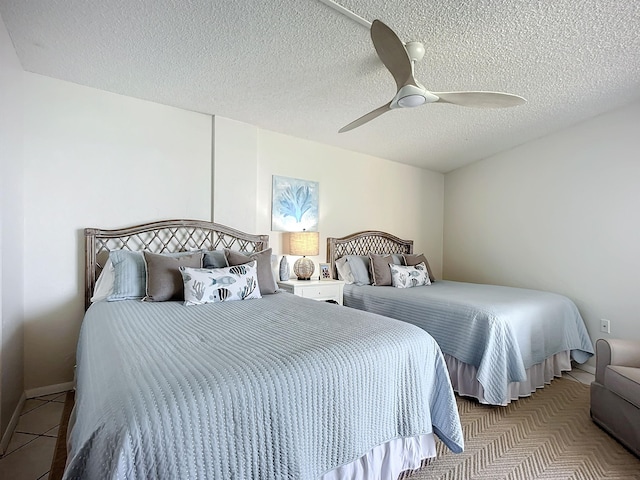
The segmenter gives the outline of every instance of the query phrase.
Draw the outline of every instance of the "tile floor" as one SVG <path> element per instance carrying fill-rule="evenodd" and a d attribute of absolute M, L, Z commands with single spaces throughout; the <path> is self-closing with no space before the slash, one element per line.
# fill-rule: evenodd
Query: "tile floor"
<path fill-rule="evenodd" d="M 6 453 L 0 460 L 0 478 L 16 480 L 35 480 L 48 478 L 49 469 L 53 456 L 59 424 L 66 394 L 62 393 L 27 400 Z M 594 380 L 594 375 L 585 371 L 575 368 L 571 372 L 565 373 L 564 377 L 587 384 Z"/>
<path fill-rule="evenodd" d="M 595 375 L 591 373 L 585 371 L 574 367 L 572 371 L 563 373 L 563 377 L 571 379 L 589 385 L 595 380 Z"/>
<path fill-rule="evenodd" d="M 61 419 L 66 393 L 59 393 L 26 400 L 15 431 L 11 439 L 6 452 L 0 459 L 0 479 L 23 480 L 47 479 L 49 472 L 57 438 L 59 424 Z"/>

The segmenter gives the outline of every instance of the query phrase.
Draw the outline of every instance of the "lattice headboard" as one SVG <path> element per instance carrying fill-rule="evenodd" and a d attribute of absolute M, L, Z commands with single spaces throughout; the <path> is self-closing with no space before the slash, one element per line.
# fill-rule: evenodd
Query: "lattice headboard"
<path fill-rule="evenodd" d="M 148 251 L 154 253 L 189 251 L 201 249 L 211 250 L 225 248 L 246 253 L 258 252 L 268 248 L 269 236 L 248 234 L 223 225 L 205 221 L 180 219 L 159 221 L 115 230 L 107 230 L 88 228 L 84 229 L 85 241 L 85 310 L 89 307 L 96 280 L 105 264 L 111 250 L 122 249 L 133 251 Z"/>
<path fill-rule="evenodd" d="M 404 240 L 385 232 L 377 231 L 363 231 L 339 238 L 328 237 L 327 242 L 327 262 L 330 263 L 334 278 L 336 274 L 335 261 L 345 255 L 366 255 L 370 253 L 377 254 L 385 254 L 389 253 L 400 254 L 413 254 L 413 240 Z"/>

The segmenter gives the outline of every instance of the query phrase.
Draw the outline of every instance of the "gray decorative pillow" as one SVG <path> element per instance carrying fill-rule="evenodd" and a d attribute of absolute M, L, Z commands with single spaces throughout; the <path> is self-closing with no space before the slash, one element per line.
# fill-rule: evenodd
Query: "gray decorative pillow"
<path fill-rule="evenodd" d="M 351 269 L 347 261 L 347 257 L 342 257 L 335 261 L 338 279 L 343 281 L 347 284 L 354 284 L 355 280 L 351 271 Z"/>
<path fill-rule="evenodd" d="M 414 266 L 405 266 L 390 264 L 389 267 L 391 272 L 392 282 L 392 286 L 398 288 L 410 288 L 418 286 L 429 285 L 431 284 L 428 274 L 427 268 L 424 263 L 420 263 Z"/>
<path fill-rule="evenodd" d="M 203 252 L 198 252 L 190 255 L 176 256 L 171 256 L 151 253 L 144 251 L 143 255 L 146 268 L 146 295 L 143 300 L 148 301 L 159 302 L 171 300 L 184 300 L 183 283 L 179 268 L 184 267 L 200 268 L 202 266 Z"/>
<path fill-rule="evenodd" d="M 224 250 L 227 260 L 229 266 L 241 265 L 256 260 L 257 262 L 257 277 L 261 295 L 272 294 L 276 292 L 277 288 L 274 278 L 271 266 L 271 261 L 272 249 L 270 248 L 259 252 L 248 255 L 227 249 Z"/>
<path fill-rule="evenodd" d="M 393 264 L 398 265 L 406 265 L 402 254 L 391 254 L 391 256 L 393 260 Z"/>
<path fill-rule="evenodd" d="M 347 255 L 346 257 L 354 279 L 354 283 L 358 285 L 370 285 L 371 281 L 369 273 L 370 265 L 370 261 L 368 256 L 360 255 Z"/>
<path fill-rule="evenodd" d="M 398 255 L 385 255 L 369 254 L 370 264 L 371 268 L 372 284 L 376 286 L 388 286 L 392 285 L 391 273 L 389 265 L 393 264 L 398 265 L 402 265 L 402 256 Z"/>
<path fill-rule="evenodd" d="M 180 271 L 184 284 L 185 306 L 220 302 L 253 299 L 261 298 L 256 264 L 258 263 L 254 260 L 245 264 L 225 268 L 211 269 L 180 267 Z"/>
<path fill-rule="evenodd" d="M 209 251 L 204 251 L 203 268 L 223 268 L 229 266 L 227 262 L 226 256 L 224 250 L 207 250 Z"/>
<path fill-rule="evenodd" d="M 404 260 L 404 264 L 408 266 L 412 266 L 416 265 L 420 263 L 424 263 L 427 269 L 429 277 L 431 283 L 435 282 L 435 278 L 430 267 L 428 262 L 424 254 L 415 255 L 411 254 L 403 254 Z"/>

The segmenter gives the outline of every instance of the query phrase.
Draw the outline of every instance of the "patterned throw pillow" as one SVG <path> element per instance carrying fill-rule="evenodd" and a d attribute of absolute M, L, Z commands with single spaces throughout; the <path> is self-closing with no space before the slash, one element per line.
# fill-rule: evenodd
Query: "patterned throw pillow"
<path fill-rule="evenodd" d="M 185 305 L 196 305 L 226 301 L 232 301 L 261 298 L 257 275 L 256 260 L 246 264 L 223 268 L 211 269 L 205 269 L 185 267 L 179 267 L 183 278 Z"/>
<path fill-rule="evenodd" d="M 425 285 L 431 285 L 426 264 L 422 262 L 414 266 L 405 266 L 390 264 L 389 267 L 391 271 L 392 282 L 392 286 L 398 288 L 408 288 Z"/>

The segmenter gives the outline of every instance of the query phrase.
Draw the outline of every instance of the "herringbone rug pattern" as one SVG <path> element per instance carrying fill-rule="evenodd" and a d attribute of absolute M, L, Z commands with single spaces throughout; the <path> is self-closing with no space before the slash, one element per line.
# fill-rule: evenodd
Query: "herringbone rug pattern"
<path fill-rule="evenodd" d="M 465 452 L 453 455 L 439 440 L 437 445 L 438 457 L 413 475 L 406 476 L 408 480 L 445 479 L 455 480 L 470 479 L 476 480 L 567 479 L 577 480 L 608 479 L 640 479 L 640 460 L 626 450 L 591 421 L 589 411 L 589 386 L 561 377 L 529 397 L 511 403 L 508 407 L 492 407 L 479 404 L 474 400 L 458 397 L 457 401 L 465 437 Z"/>

